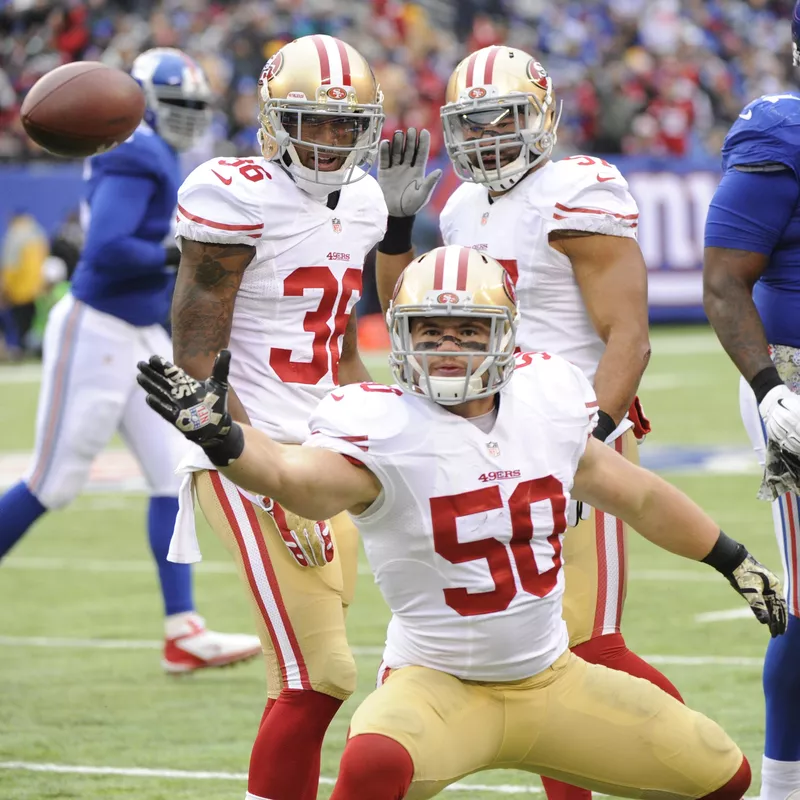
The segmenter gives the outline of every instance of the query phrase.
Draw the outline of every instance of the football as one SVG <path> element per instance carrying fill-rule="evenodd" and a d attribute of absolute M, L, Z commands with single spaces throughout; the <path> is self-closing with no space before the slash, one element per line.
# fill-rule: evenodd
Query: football
<path fill-rule="evenodd" d="M 129 137 L 140 123 L 145 110 L 145 98 L 139 84 L 127 73 L 98 62 L 80 61 L 67 64 L 50 71 L 39 79 L 26 95 L 20 111 L 21 121 L 29 137 L 50 153 L 65 157 L 86 157 L 109 150 Z"/>

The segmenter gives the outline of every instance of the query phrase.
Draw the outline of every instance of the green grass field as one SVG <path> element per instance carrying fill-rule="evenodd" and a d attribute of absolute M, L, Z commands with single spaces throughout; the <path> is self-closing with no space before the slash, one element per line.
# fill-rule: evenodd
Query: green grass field
<path fill-rule="evenodd" d="M 0 567 L 0 800 L 39 800 L 46 798 L 129 798 L 157 800 L 242 798 L 250 747 L 264 704 L 264 675 L 260 662 L 176 679 L 162 674 L 159 663 L 162 630 L 159 597 L 144 530 L 146 502 L 142 494 L 86 494 L 68 509 L 45 518 Z M 718 720 L 744 749 L 755 771 L 751 795 L 757 794 L 763 730 L 760 664 L 769 633 L 752 619 L 736 617 L 722 621 L 698 621 L 697 614 L 745 608 L 723 579 L 707 567 L 681 560 L 631 537 L 630 581 L 624 628 L 629 646 L 658 664 L 680 689 L 688 703 Z M 653 453 L 665 445 L 748 445 L 738 415 L 737 374 L 707 329 L 655 330 L 652 360 L 640 394 L 655 429 L 645 446 Z M 744 541 L 758 557 L 779 570 L 768 505 L 755 500 L 759 477 L 754 463 L 740 470 L 719 458 L 716 465 L 732 473 L 693 471 L 663 473 L 709 511 L 731 535 Z M 360 670 L 359 690 L 335 719 L 326 741 L 319 798 L 329 797 L 350 715 L 373 684 L 387 616 L 378 592 L 364 567 L 347 625 Z M 204 559 L 196 573 L 198 608 L 217 629 L 247 631 L 253 628 L 245 597 L 223 549 L 204 526 L 200 530 Z M 0 439 L 0 455 L 31 449 L 38 384 L 34 368 L 0 368 L 0 419 L 6 421 Z M 541 792 L 537 777 L 507 770 L 473 776 L 445 795 L 456 800 L 483 800 L 503 796 L 532 797 Z M 385 370 L 374 368 L 375 377 L 386 378 Z"/>

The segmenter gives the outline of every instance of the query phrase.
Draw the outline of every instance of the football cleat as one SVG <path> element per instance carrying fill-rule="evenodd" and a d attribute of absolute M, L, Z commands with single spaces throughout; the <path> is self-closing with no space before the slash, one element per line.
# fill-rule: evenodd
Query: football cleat
<path fill-rule="evenodd" d="M 165 671 L 171 674 L 189 673 L 200 669 L 227 666 L 250 660 L 262 652 L 260 641 L 257 636 L 245 634 L 226 634 L 208 630 L 202 617 L 193 612 L 169 616 L 166 622 L 166 636 L 162 664 Z"/>

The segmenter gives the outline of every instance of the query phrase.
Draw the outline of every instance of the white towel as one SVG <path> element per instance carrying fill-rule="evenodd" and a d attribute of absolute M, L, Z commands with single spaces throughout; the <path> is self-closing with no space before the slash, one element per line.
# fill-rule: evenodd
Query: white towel
<path fill-rule="evenodd" d="M 202 556 L 197 537 L 194 513 L 194 497 L 193 470 L 184 475 L 179 492 L 179 507 L 167 556 L 167 561 L 187 564 L 202 561 Z"/>

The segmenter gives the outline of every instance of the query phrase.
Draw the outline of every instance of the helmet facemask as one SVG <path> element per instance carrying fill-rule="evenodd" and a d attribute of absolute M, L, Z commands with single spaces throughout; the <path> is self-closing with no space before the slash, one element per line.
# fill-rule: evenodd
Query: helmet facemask
<path fill-rule="evenodd" d="M 352 183 L 364 177 L 377 156 L 384 116 L 380 103 L 358 104 L 352 87 L 319 87 L 316 100 L 267 98 L 262 95 L 259 138 L 264 156 L 268 158 L 279 156 L 300 187 L 311 194 L 324 196 L 346 184 Z M 333 91 L 343 94 L 342 100 L 330 98 Z"/>
<path fill-rule="evenodd" d="M 391 307 L 387 316 L 391 340 L 390 366 L 396 381 L 408 391 L 423 394 L 440 405 L 451 406 L 494 395 L 510 380 L 514 369 L 515 334 L 517 322 L 509 308 L 492 305 L 472 305 L 468 294 L 453 293 L 453 298 L 459 301 L 440 305 L 435 298 L 424 305 L 400 305 Z M 458 351 L 444 351 L 437 349 L 443 339 L 456 340 L 448 336 L 435 340 L 413 343 L 411 322 L 415 319 L 453 317 L 480 320 L 490 325 L 488 342 L 480 347 L 460 346 Z M 430 375 L 430 360 L 444 356 L 466 361 L 466 375 L 451 377 Z M 441 292 L 434 292 L 441 298 Z"/>
<path fill-rule="evenodd" d="M 482 184 L 495 191 L 504 191 L 514 186 L 531 169 L 549 157 L 557 140 L 557 128 L 561 113 L 561 106 L 555 107 L 555 100 L 549 88 L 541 99 L 537 94 L 519 92 L 498 96 L 493 87 L 478 87 L 472 89 L 456 102 L 445 105 L 441 110 L 446 148 L 457 175 L 463 180 Z"/>
<path fill-rule="evenodd" d="M 194 146 L 207 130 L 211 122 L 212 113 L 206 100 L 189 99 L 178 89 L 172 90 L 168 87 L 159 87 L 154 90 L 156 97 L 156 108 L 157 130 L 160 136 L 178 152 L 183 152 Z"/>

